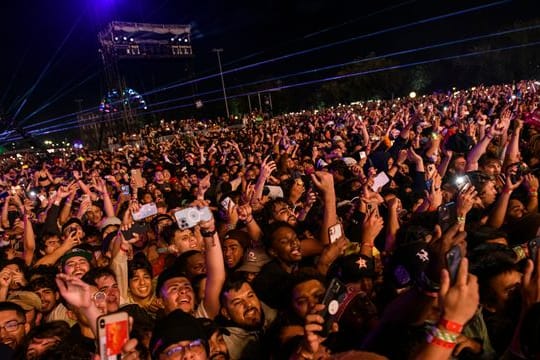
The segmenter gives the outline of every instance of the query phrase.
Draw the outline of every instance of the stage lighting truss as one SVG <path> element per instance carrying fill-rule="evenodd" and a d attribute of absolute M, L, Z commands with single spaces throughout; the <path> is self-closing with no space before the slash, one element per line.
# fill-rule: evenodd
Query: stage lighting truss
<path fill-rule="evenodd" d="M 109 57 L 121 59 L 128 58 L 166 58 L 191 57 L 193 53 L 191 45 L 191 25 L 152 24 L 144 23 L 112 22 L 108 26 L 104 31 L 100 32 L 98 36 L 101 46 L 101 51 Z"/>

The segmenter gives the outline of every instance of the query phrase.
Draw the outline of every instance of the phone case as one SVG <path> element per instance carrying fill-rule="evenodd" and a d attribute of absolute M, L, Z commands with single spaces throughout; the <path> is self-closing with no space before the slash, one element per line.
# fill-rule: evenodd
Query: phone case
<path fill-rule="evenodd" d="M 157 207 L 155 203 L 150 203 L 152 204 L 146 204 L 142 206 L 141 207 L 139 211 L 135 213 L 133 213 L 133 220 L 138 221 L 157 214 Z"/>
<path fill-rule="evenodd" d="M 109 314 L 101 316 L 97 319 L 97 324 L 100 356 L 102 360 L 116 360 L 122 352 L 122 348 L 129 339 L 129 320 L 127 312 L 119 312 L 117 313 Z"/>
<path fill-rule="evenodd" d="M 346 293 L 346 289 L 343 283 L 334 277 L 328 287 L 322 302 L 326 308 L 319 313 L 325 320 L 322 331 L 321 332 L 321 336 L 326 337 L 329 333 L 331 329 L 333 323 L 339 310 L 339 308 Z"/>
<path fill-rule="evenodd" d="M 451 283 L 454 283 L 456 280 L 459 268 L 461 261 L 461 250 L 459 246 L 455 245 L 447 252 L 446 257 L 447 268 L 448 270 L 450 275 Z"/>
<path fill-rule="evenodd" d="M 343 236 L 343 232 L 341 222 L 330 227 L 328 231 L 329 231 L 329 237 L 330 243 L 333 243 Z"/>

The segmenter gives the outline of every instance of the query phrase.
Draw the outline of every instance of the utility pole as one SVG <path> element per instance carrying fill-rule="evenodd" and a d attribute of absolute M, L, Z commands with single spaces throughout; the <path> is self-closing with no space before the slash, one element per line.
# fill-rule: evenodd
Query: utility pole
<path fill-rule="evenodd" d="M 230 117 L 229 109 L 228 104 L 226 92 L 224 79 L 223 74 L 221 61 L 221 57 L 220 55 L 223 51 L 222 47 L 218 49 L 214 49 L 211 51 L 216 52 L 217 56 L 220 74 L 222 87 L 225 105 L 227 118 L 227 121 L 229 121 Z"/>

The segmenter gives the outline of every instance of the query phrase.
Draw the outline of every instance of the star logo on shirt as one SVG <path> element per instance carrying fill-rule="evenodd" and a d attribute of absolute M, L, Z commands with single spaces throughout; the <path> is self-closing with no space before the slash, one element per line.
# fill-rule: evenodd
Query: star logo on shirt
<path fill-rule="evenodd" d="M 357 266 L 358 264 L 359 269 L 367 268 L 367 264 L 366 260 L 362 259 L 364 258 L 359 258 L 356 262 Z"/>

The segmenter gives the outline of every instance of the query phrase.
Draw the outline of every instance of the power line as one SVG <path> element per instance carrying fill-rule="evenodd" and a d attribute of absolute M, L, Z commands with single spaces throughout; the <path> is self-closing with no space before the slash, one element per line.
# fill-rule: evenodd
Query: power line
<path fill-rule="evenodd" d="M 408 28 L 415 26 L 432 22 L 469 13 L 504 4 L 512 0 L 501 0 L 495 2 L 453 12 L 395 26 L 369 33 L 346 39 L 330 43 L 316 47 L 299 51 L 251 64 L 246 65 L 236 68 L 223 71 L 223 75 L 239 72 L 293 57 L 306 54 L 331 47 L 348 43 L 391 32 Z M 209 75 L 194 79 L 162 87 L 139 94 L 144 96 L 153 94 L 188 85 L 202 81 L 212 79 L 220 75 L 220 73 Z M 77 111 L 40 122 L 36 124 L 29 125 L 29 127 L 34 127 L 49 123 L 75 115 Z M 93 110 L 94 106 L 83 110 L 83 112 Z"/>
<path fill-rule="evenodd" d="M 340 75 L 297 83 L 281 86 L 277 88 L 271 88 L 264 91 L 270 92 L 316 84 L 348 78 L 361 76 L 388 71 L 395 70 L 444 61 L 487 54 L 502 51 L 506 51 L 540 45 L 540 41 L 515 45 L 493 49 L 477 51 L 461 54 L 419 61 L 414 62 L 358 72 Z M 54 125 L 44 129 L 43 133 L 49 134 L 68 130 L 79 127 L 77 125 L 69 126 L 62 128 L 52 129 L 58 126 L 67 125 L 63 124 L 61 125 Z M 148 112 L 148 114 L 193 106 L 190 102 L 189 104 L 183 104 L 163 109 L 160 109 Z M 256 94 L 258 91 L 253 91 L 228 97 L 233 98 L 243 97 Z M 221 101 L 222 97 L 206 100 L 207 103 Z M 18 138 L 5 140 L 6 141 L 14 141 Z M 93 122 L 84 125 L 93 125 Z M 34 133 L 34 135 L 40 135 L 40 133 Z M 99 123 L 102 121 L 98 121 L 94 123 Z"/>

